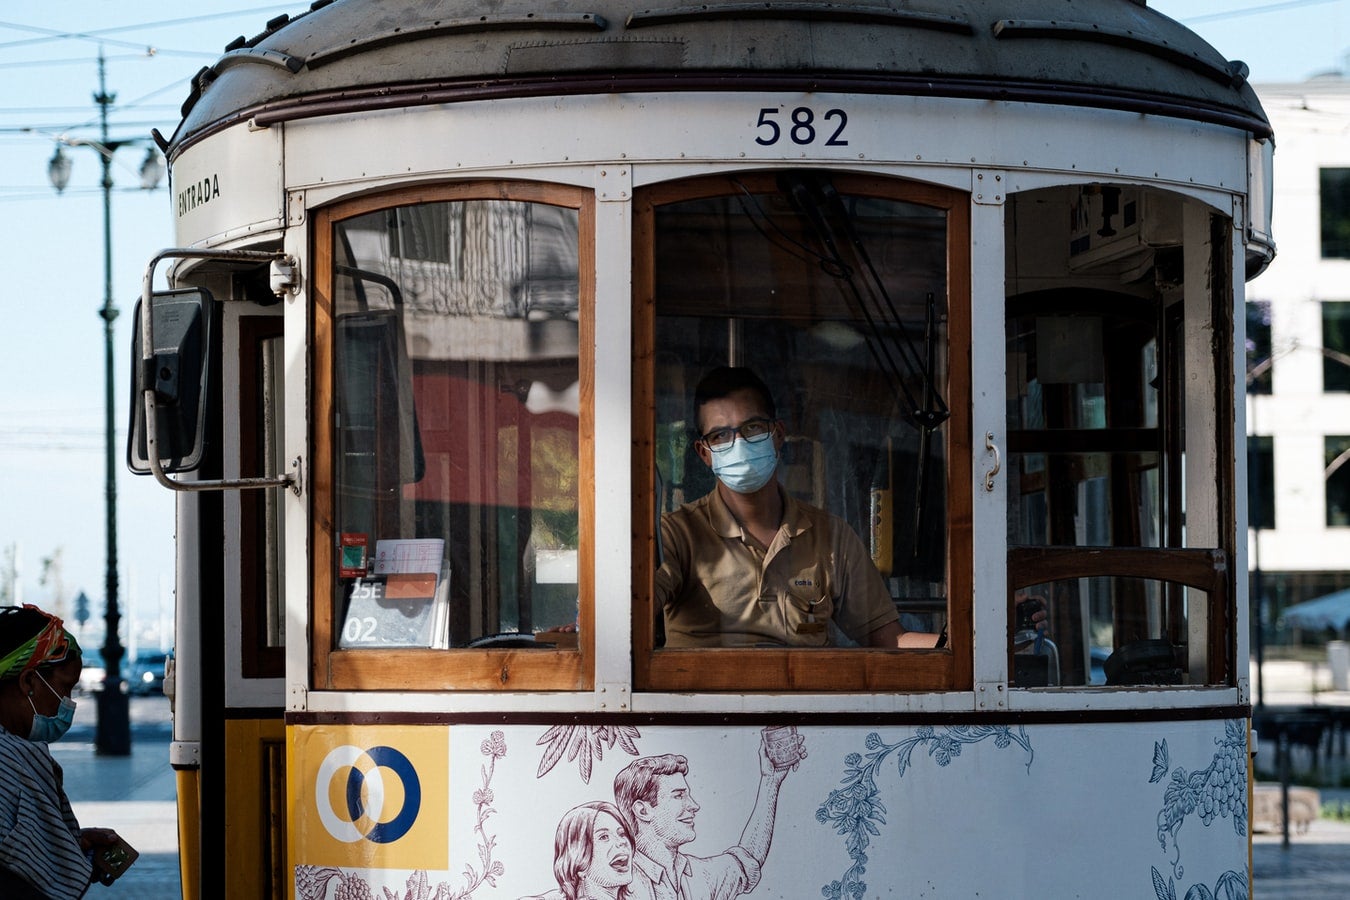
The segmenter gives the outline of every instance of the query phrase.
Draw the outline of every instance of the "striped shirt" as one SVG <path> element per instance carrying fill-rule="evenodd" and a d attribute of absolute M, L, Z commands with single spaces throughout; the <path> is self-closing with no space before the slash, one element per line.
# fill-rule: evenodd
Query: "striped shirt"
<path fill-rule="evenodd" d="M 44 743 L 31 742 L 0 728 L 0 871 L 0 886 L 14 878 L 35 888 L 38 895 L 56 900 L 72 900 L 83 896 L 91 880 L 92 866 L 79 845 L 80 827 L 61 784 L 61 770 Z"/>

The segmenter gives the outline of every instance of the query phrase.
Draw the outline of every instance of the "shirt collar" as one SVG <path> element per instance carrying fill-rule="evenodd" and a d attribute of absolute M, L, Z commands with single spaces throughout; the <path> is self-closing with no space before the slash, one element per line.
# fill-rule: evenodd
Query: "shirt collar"
<path fill-rule="evenodd" d="M 723 500 L 719 488 L 715 485 L 709 497 L 709 509 L 710 523 L 717 534 L 727 539 L 744 537 L 744 530 Z M 783 489 L 781 484 L 776 486 L 783 503 L 783 523 L 790 538 L 795 538 L 809 528 L 809 519 L 801 513 L 801 504 L 793 496 Z"/>
<path fill-rule="evenodd" d="M 666 872 L 665 868 L 634 847 L 633 856 L 634 865 L 653 883 L 660 883 L 665 880 Z M 687 858 L 680 851 L 675 851 L 673 855 L 673 870 L 685 876 L 690 875 L 690 864 Z"/>

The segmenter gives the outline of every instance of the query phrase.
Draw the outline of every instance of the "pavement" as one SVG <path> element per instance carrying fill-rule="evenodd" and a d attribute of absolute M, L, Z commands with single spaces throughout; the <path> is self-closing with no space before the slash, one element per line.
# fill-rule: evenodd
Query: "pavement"
<path fill-rule="evenodd" d="M 171 730 L 168 701 L 161 696 L 130 698 L 132 753 L 124 757 L 98 755 L 94 743 L 94 697 L 83 696 L 74 727 L 62 742 L 52 745 L 53 754 L 64 770 L 66 788 L 82 826 L 112 827 L 141 853 L 136 863 L 111 887 L 94 886 L 87 900 L 173 900 L 180 897 L 174 775 L 167 761 Z M 1291 832 L 1287 846 L 1281 833 L 1253 833 L 1253 896 L 1294 900 L 1345 900 L 1350 897 L 1350 823 L 1318 818 L 1304 833 Z M 1350 691 L 1333 691 L 1328 667 L 1298 662 L 1270 661 L 1265 663 L 1264 703 L 1271 706 L 1350 705 Z M 1323 802 L 1341 802 L 1350 807 L 1350 789 L 1320 791 Z M 1255 700 L 1256 673 L 1253 665 L 1253 687 Z"/>
<path fill-rule="evenodd" d="M 50 745 L 53 756 L 63 769 L 64 785 L 80 824 L 85 827 L 106 827 L 114 829 L 141 854 L 134 864 L 111 886 L 94 885 L 87 894 L 87 900 L 170 900 L 181 897 L 176 810 L 176 779 L 169 763 L 168 747 L 172 737 L 168 699 L 162 696 L 129 697 L 131 725 L 131 754 L 127 756 L 100 756 L 95 748 L 96 697 L 87 694 L 76 697 L 78 705 L 74 726 L 61 741 Z"/>

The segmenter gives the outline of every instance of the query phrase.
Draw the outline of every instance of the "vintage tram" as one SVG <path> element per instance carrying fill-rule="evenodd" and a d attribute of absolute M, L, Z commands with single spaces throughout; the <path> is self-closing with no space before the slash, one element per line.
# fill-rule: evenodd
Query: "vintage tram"
<path fill-rule="evenodd" d="M 130 464 L 179 492 L 173 766 L 179 771 L 184 895 L 423 898 L 1044 896 L 1248 894 L 1249 710 L 1242 364 L 1243 284 L 1269 262 L 1272 133 L 1244 69 L 1139 0 L 713 0 L 667 4 L 325 0 L 235 42 L 196 76 L 177 131 L 161 141 L 171 165 L 177 244 L 149 264 L 137 335 Z M 852 583 L 836 567 L 840 544 L 744 600 L 783 625 L 784 641 L 669 638 L 664 516 L 716 491 L 691 397 L 703 373 L 722 364 L 755 369 L 773 391 L 778 490 L 844 522 L 907 630 L 946 637 L 928 646 L 877 649 L 835 625 Z M 766 564 L 802 545 L 790 527 L 760 549 Z M 1021 619 L 1027 597 L 1045 606 L 1044 629 Z M 151 292 L 161 263 L 173 290 Z"/>

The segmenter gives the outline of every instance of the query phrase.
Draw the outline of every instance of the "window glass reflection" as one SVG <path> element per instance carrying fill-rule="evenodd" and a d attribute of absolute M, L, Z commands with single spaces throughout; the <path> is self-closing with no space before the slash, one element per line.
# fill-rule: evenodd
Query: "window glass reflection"
<path fill-rule="evenodd" d="M 427 203 L 375 211 L 335 225 L 333 278 L 336 547 L 335 645 L 346 648 L 393 646 L 470 646 L 576 619 L 578 539 L 578 210 L 510 199 Z"/>
<path fill-rule="evenodd" d="M 948 223 L 945 211 L 885 196 L 887 185 L 806 172 L 709 180 L 688 191 L 695 196 L 657 205 L 654 218 L 655 374 L 655 451 L 659 511 L 666 514 L 715 494 L 711 458 L 701 460 L 693 394 L 701 378 L 718 366 L 748 367 L 765 382 L 774 400 L 782 445 L 775 476 L 786 496 L 838 516 L 860 543 L 864 563 L 880 572 L 883 601 L 898 607 L 902 628 L 926 633 L 939 631 L 947 613 L 947 416 Z M 794 612 L 798 600 L 790 585 L 779 592 L 762 578 L 759 604 L 781 611 L 779 630 L 728 626 L 725 608 L 696 640 L 682 630 L 666 646 L 784 645 L 803 646 L 849 645 L 866 641 L 866 634 L 845 635 L 829 617 Z M 670 616 L 682 595 L 664 597 L 658 573 L 658 598 Z M 817 575 L 793 575 L 795 581 L 810 580 L 820 594 Z M 765 572 L 773 568 L 773 549 L 766 547 Z"/>

